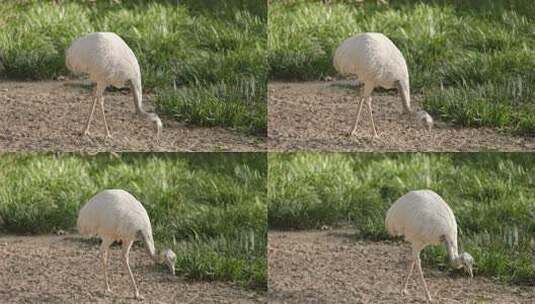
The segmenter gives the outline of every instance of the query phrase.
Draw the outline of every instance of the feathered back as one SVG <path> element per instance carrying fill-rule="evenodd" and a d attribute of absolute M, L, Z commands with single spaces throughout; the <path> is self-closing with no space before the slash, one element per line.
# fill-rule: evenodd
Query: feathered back
<path fill-rule="evenodd" d="M 412 191 L 404 195 L 400 198 L 391 206 L 386 215 L 385 224 L 387 231 L 394 236 L 404 236 L 406 240 L 412 243 L 429 244 L 440 244 L 444 237 L 448 239 L 454 246 L 457 246 L 457 224 L 452 210 L 440 196 L 431 190 L 421 190 L 417 191 Z"/>
<path fill-rule="evenodd" d="M 86 235 L 95 235 L 108 238 L 114 240 L 133 240 L 139 237 L 138 232 L 141 231 L 148 246 L 154 247 L 152 236 L 152 230 L 149 218 L 145 209 L 139 201 L 129 193 L 123 190 L 104 190 L 96 195 L 87 202 L 80 210 L 77 223 L 79 232 Z"/>
<path fill-rule="evenodd" d="M 66 66 L 74 73 L 80 73 L 89 74 L 90 79 L 95 82 L 104 82 L 121 88 L 129 79 L 137 83 L 141 83 L 140 68 L 137 60 L 133 52 L 124 41 L 124 40 L 114 33 L 106 32 L 95 32 L 79 38 L 73 42 L 66 52 Z"/>
<path fill-rule="evenodd" d="M 336 49 L 333 61 L 333 65 L 338 72 L 343 75 L 356 75 L 362 82 L 370 82 L 377 86 L 381 86 L 385 88 L 393 88 L 398 80 L 408 88 L 409 84 L 409 78 L 408 71 L 405 59 L 400 51 L 389 38 L 380 33 L 364 33 L 347 39 Z"/>

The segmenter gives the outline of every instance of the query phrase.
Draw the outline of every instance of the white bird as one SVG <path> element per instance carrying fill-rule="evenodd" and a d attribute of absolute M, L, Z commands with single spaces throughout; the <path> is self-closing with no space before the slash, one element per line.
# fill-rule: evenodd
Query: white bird
<path fill-rule="evenodd" d="M 106 190 L 99 193 L 89 200 L 80 210 L 77 223 L 78 229 L 81 234 L 99 236 L 102 240 L 100 248 L 100 256 L 104 272 L 106 292 L 112 292 L 108 283 L 107 268 L 107 259 L 109 246 L 115 241 L 122 241 L 122 255 L 132 283 L 135 294 L 135 298 L 142 299 L 137 288 L 134 277 L 129 265 L 129 253 L 133 242 L 137 239 L 142 239 L 149 255 L 157 263 L 165 263 L 173 275 L 175 271 L 176 254 L 170 249 L 165 249 L 159 252 L 155 248 L 152 233 L 151 224 L 147 212 L 139 201 L 129 193 L 123 190 Z"/>
<path fill-rule="evenodd" d="M 406 61 L 401 52 L 394 44 L 391 40 L 381 33 L 363 33 L 345 40 L 336 50 L 333 60 L 333 64 L 338 73 L 345 75 L 356 75 L 360 81 L 364 83 L 362 91 L 356 120 L 354 126 L 349 134 L 353 136 L 356 132 L 359 121 L 363 103 L 367 102 L 373 129 L 374 137 L 378 137 L 377 131 L 374 123 L 371 103 L 372 101 L 371 94 L 375 87 L 392 88 L 397 88 L 400 92 L 403 103 L 404 113 L 410 114 L 413 119 L 425 125 L 429 131 L 432 126 L 432 119 L 430 115 L 425 112 L 426 116 L 419 116 L 411 109 L 409 77 Z"/>
<path fill-rule="evenodd" d="M 411 243 L 412 247 L 412 261 L 409 272 L 402 291 L 403 294 L 407 294 L 407 287 L 409 279 L 416 263 L 428 301 L 431 301 L 431 297 L 423 275 L 419 256 L 421 251 L 428 245 L 435 245 L 444 244 L 448 252 L 450 263 L 454 268 L 464 268 L 472 278 L 473 276 L 472 268 L 474 263 L 473 257 L 469 254 L 465 252 L 458 254 L 457 233 L 457 224 L 453 212 L 444 200 L 437 194 L 430 190 L 410 191 L 401 197 L 391 206 L 386 215 L 385 224 L 387 231 L 393 236 L 404 236 L 405 240 Z"/>
<path fill-rule="evenodd" d="M 76 73 L 88 74 L 90 79 L 96 84 L 93 94 L 94 102 L 84 130 L 82 135 L 89 135 L 89 128 L 95 109 L 97 103 L 99 100 L 108 138 L 111 137 L 104 111 L 104 101 L 103 94 L 107 86 L 112 85 L 119 88 L 129 84 L 133 92 L 135 105 L 137 114 L 141 115 L 146 119 L 155 123 L 156 127 L 156 138 L 158 141 L 163 124 L 157 114 L 144 111 L 142 107 L 142 92 L 140 68 L 137 59 L 133 52 L 124 41 L 124 40 L 114 33 L 106 32 L 95 32 L 79 38 L 72 43 L 66 52 L 66 65 L 71 72 Z"/>

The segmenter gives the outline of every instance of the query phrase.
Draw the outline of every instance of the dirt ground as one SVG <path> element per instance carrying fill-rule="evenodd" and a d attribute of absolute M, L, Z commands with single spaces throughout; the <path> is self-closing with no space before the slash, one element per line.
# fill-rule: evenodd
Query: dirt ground
<path fill-rule="evenodd" d="M 155 135 L 154 124 L 136 115 L 132 95 L 128 92 L 105 92 L 105 108 L 107 121 L 111 129 L 113 139 L 107 139 L 101 112 L 97 105 L 90 130 L 91 134 L 90 138 L 79 136 L 84 128 L 92 106 L 89 88 L 82 86 L 83 80 L 24 82 L 0 81 L 0 149 L 6 151 L 37 151 L 164 151 L 252 151 L 265 150 L 265 139 L 246 135 L 219 127 L 209 128 L 186 126 L 169 117 L 161 117 L 164 127 L 159 145 L 154 140 Z M 144 110 L 152 110 L 151 95 L 144 95 Z"/>
<path fill-rule="evenodd" d="M 134 299 L 128 274 L 120 259 L 120 247 L 114 245 L 110 251 L 109 264 L 109 278 L 113 295 L 105 295 L 102 268 L 97 256 L 99 245 L 81 241 L 80 235 L 27 237 L 21 236 L 5 236 L 0 236 L 0 303 L 155 303 L 161 304 L 166 303 L 266 303 L 266 296 L 250 290 L 246 290 L 228 283 L 214 282 L 189 282 L 179 276 L 172 277 L 165 268 L 155 265 L 140 246 L 134 247 L 130 254 L 130 264 L 141 294 L 146 299 L 142 302 Z"/>
<path fill-rule="evenodd" d="M 353 231 L 330 231 L 281 232 L 270 231 L 268 235 L 269 299 L 271 303 L 426 303 L 424 292 L 414 274 L 409 284 L 409 295 L 401 296 L 402 283 L 407 273 L 407 258 L 410 252 L 409 244 L 404 243 L 356 241 Z M 535 289 L 527 287 L 507 286 L 494 283 L 488 279 L 476 276 L 470 282 L 467 276 L 452 274 L 424 267 L 424 274 L 432 296 L 435 303 L 535 303 Z"/>
<path fill-rule="evenodd" d="M 269 84 L 268 101 L 269 110 L 268 119 L 268 144 L 270 151 L 307 150 L 340 151 L 483 151 L 487 150 L 514 151 L 535 150 L 535 138 L 517 137 L 501 133 L 489 128 L 455 128 L 436 120 L 435 127 L 431 132 L 427 132 L 407 117 L 402 115 L 402 103 L 399 95 L 389 95 L 383 92 L 374 92 L 372 105 L 374 113 L 374 119 L 379 135 L 379 139 L 373 139 L 370 119 L 367 107 L 363 107 L 357 135 L 352 137 L 345 135 L 351 129 L 355 121 L 358 108 L 356 87 L 349 88 L 346 81 L 342 81 L 345 85 L 341 87 L 340 82 L 317 82 L 289 83 L 273 82 Z M 416 109 L 420 108 L 421 96 L 412 96 L 411 103 Z"/>

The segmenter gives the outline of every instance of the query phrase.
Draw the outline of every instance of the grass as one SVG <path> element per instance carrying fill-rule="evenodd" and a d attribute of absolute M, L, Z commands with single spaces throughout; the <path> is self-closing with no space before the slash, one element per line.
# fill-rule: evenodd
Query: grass
<path fill-rule="evenodd" d="M 64 61 L 64 53 L 74 39 L 88 33 L 98 31 L 112 31 L 122 37 L 132 49 L 141 65 L 143 86 L 156 94 L 157 111 L 194 125 L 209 126 L 217 125 L 232 128 L 255 135 L 265 135 L 267 128 L 265 116 L 267 69 L 265 58 L 267 40 L 265 3 L 254 1 L 181 1 L 178 6 L 175 1 L 115 1 L 101 0 L 94 3 L 90 1 L 64 1 L 59 5 L 46 1 L 21 1 L 9 0 L 2 4 L 2 17 L 0 21 L 0 59 L 6 77 L 17 79 L 49 79 L 68 74 Z M 245 86 L 255 88 L 245 93 L 241 88 Z M 213 88 L 225 88 L 224 94 Z"/>
<path fill-rule="evenodd" d="M 0 230 L 9 233 L 33 234 L 75 229 L 78 209 L 93 196 L 104 189 L 119 188 L 127 190 L 142 202 L 150 217 L 157 246 L 172 248 L 177 254 L 177 272 L 191 279 L 235 281 L 251 288 L 267 289 L 266 260 L 266 182 L 266 154 L 231 153 L 219 154 L 215 153 L 187 154 L 121 154 L 119 158 L 106 154 L 90 157 L 82 157 L 70 154 L 57 156 L 41 154 L 5 154 L 0 157 L 0 220 Z"/>
<path fill-rule="evenodd" d="M 424 94 L 424 107 L 436 117 L 460 126 L 485 126 L 494 127 L 513 133 L 527 135 L 535 135 L 535 107 L 533 102 L 535 89 L 535 10 L 528 0 L 504 1 L 424 1 L 415 0 L 389 1 L 386 5 L 376 1 L 357 2 L 349 1 L 335 1 L 330 5 L 324 5 L 318 1 L 272 1 L 269 12 L 268 57 L 271 79 L 310 80 L 336 74 L 332 65 L 332 57 L 335 49 L 345 39 L 360 32 L 381 32 L 390 37 L 403 53 L 408 63 L 413 93 Z M 438 89 L 441 83 L 445 86 L 444 92 Z"/>
<path fill-rule="evenodd" d="M 296 153 L 292 154 L 270 154 L 269 159 L 268 210 L 268 222 L 271 229 L 305 229 L 318 228 L 324 225 L 336 226 L 349 223 L 355 226 L 360 238 L 375 240 L 390 239 L 384 227 L 384 218 L 387 210 L 397 199 L 410 190 L 432 189 L 444 198 L 454 211 L 458 223 L 460 248 L 470 252 L 476 260 L 476 274 L 495 278 L 502 281 L 524 285 L 532 285 L 535 280 L 535 266 L 533 262 L 533 237 L 535 233 L 535 203 L 533 199 L 535 195 L 535 159 L 530 154 L 492 153 L 419 154 L 415 153 L 401 154 L 336 154 Z M 447 262 L 447 254 L 443 246 L 429 247 L 424 251 L 423 260 L 432 267 L 443 267 Z"/>

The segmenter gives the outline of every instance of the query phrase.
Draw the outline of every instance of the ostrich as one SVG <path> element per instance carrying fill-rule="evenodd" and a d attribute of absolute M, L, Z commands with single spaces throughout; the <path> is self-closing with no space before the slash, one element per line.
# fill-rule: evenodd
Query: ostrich
<path fill-rule="evenodd" d="M 371 94 L 375 87 L 379 86 L 385 88 L 397 88 L 400 92 L 403 103 L 404 113 L 410 114 L 411 118 L 423 124 L 430 130 L 433 124 L 433 120 L 427 112 L 423 111 L 415 112 L 411 109 L 410 98 L 410 91 L 408 70 L 405 59 L 400 51 L 389 38 L 379 33 L 363 33 L 345 40 L 336 50 L 333 60 L 333 64 L 338 73 L 345 75 L 356 75 L 364 85 L 362 91 L 356 120 L 354 126 L 348 135 L 355 135 L 359 121 L 362 108 L 364 102 L 366 100 L 374 133 L 374 137 L 378 137 L 377 131 L 374 123 L 371 103 L 372 101 Z"/>
<path fill-rule="evenodd" d="M 428 301 L 432 300 L 423 275 L 419 256 L 421 251 L 428 245 L 436 245 L 443 243 L 446 247 L 452 267 L 457 268 L 464 268 L 469 275 L 473 277 L 472 267 L 474 263 L 473 257 L 469 254 L 465 252 L 458 254 L 457 239 L 457 225 L 453 212 L 444 200 L 437 194 L 430 190 L 421 190 L 417 191 L 412 191 L 404 195 L 400 198 L 391 206 L 386 215 L 385 224 L 387 231 L 393 236 L 404 236 L 405 240 L 409 241 L 412 246 L 412 263 L 402 291 L 403 294 L 407 294 L 407 287 L 409 279 L 416 263 Z"/>
<path fill-rule="evenodd" d="M 100 256 L 104 273 L 106 292 L 112 292 L 108 283 L 107 268 L 107 259 L 109 246 L 115 241 L 122 241 L 122 254 L 124 262 L 130 276 L 136 299 L 144 299 L 140 295 L 133 275 L 129 265 L 129 253 L 133 242 L 137 239 L 143 239 L 147 252 L 156 263 L 165 263 L 173 275 L 175 271 L 176 254 L 170 249 L 165 249 L 159 252 L 155 249 L 150 221 L 146 211 L 140 202 L 129 193 L 123 190 L 106 190 L 99 193 L 89 200 L 80 210 L 77 223 L 79 232 L 85 235 L 98 235 L 102 240 L 100 248 Z"/>
<path fill-rule="evenodd" d="M 96 83 L 93 93 L 94 102 L 84 130 L 81 135 L 89 135 L 89 128 L 95 109 L 97 102 L 100 101 L 100 106 L 104 120 L 107 136 L 111 139 L 111 134 L 105 117 L 104 108 L 104 101 L 103 94 L 107 86 L 112 85 L 116 87 L 121 87 L 128 83 L 133 91 L 134 99 L 134 103 L 137 113 L 146 119 L 155 123 L 156 127 L 156 139 L 158 142 L 162 126 L 162 123 L 157 114 L 144 111 L 142 107 L 142 93 L 140 67 L 134 54 L 128 46 L 119 36 L 114 33 L 106 32 L 95 32 L 79 38 L 73 42 L 66 52 L 66 65 L 68 69 L 74 73 L 81 73 L 88 74 L 90 79 Z"/>

